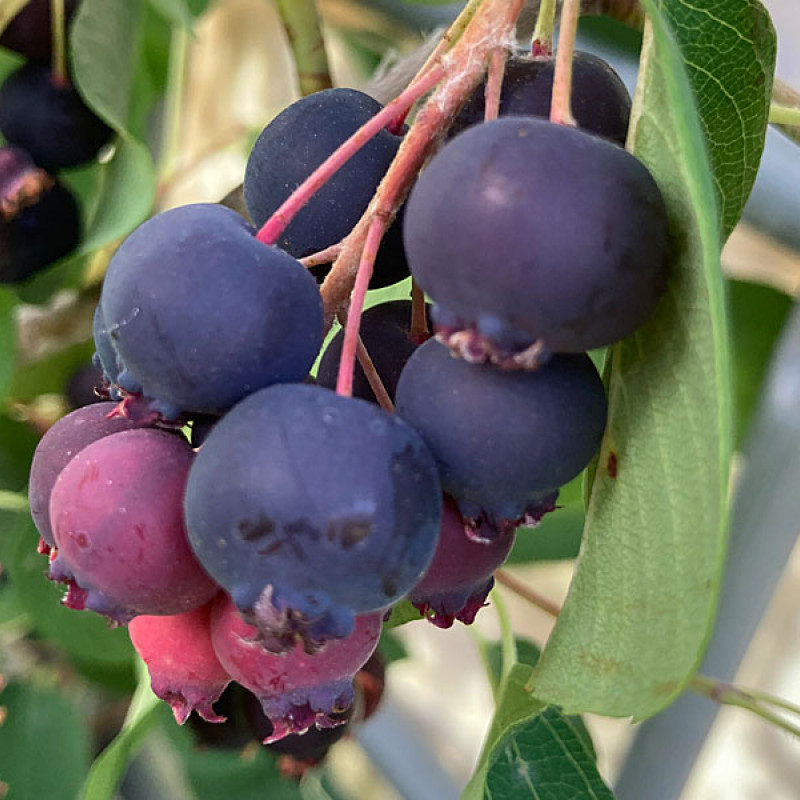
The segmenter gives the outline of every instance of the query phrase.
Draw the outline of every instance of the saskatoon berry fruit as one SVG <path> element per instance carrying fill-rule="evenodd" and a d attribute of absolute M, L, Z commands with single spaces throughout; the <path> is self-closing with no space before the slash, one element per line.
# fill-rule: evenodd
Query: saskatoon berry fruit
<path fill-rule="evenodd" d="M 232 678 L 255 694 L 274 729 L 264 740 L 265 744 L 277 741 L 290 734 L 300 734 L 316 725 L 320 728 L 333 727 L 344 723 L 341 716 L 353 703 L 353 677 L 376 648 L 382 625 L 382 614 L 378 613 L 356 617 L 353 630 L 346 638 L 330 642 L 319 652 L 309 656 L 299 642 L 291 651 L 281 655 L 268 652 L 259 641 L 259 631 L 245 622 L 230 598 L 222 593 L 215 602 L 212 612 L 212 640 L 219 660 Z"/>
<path fill-rule="evenodd" d="M 0 284 L 24 281 L 52 263 L 69 254 L 77 245 L 80 238 L 80 214 L 77 202 L 71 192 L 34 165 L 26 153 L 18 147 L 2 147 L 0 151 Z"/>
<path fill-rule="evenodd" d="M 0 46 L 10 49 L 32 60 L 50 61 L 52 53 L 52 41 L 51 14 L 52 0 L 29 0 L 19 13 L 14 16 L 0 36 Z M 79 0 L 64 0 L 65 23 L 69 22 L 77 7 Z"/>
<path fill-rule="evenodd" d="M 181 504 L 187 476 L 194 453 L 183 438 L 161 431 L 141 428 L 110 435 L 85 447 L 62 470 L 52 490 L 49 510 L 56 546 L 50 565 L 50 578 L 70 584 L 64 604 L 75 609 L 89 608 L 123 625 L 138 614 L 171 615 L 189 611 L 209 601 L 218 589 L 193 556 L 184 531 Z"/>
<path fill-rule="evenodd" d="M 411 301 L 393 301 L 374 306 L 364 311 L 359 333 L 389 396 L 393 401 L 398 380 L 403 367 L 418 345 L 410 337 Z M 335 390 L 345 331 L 340 330 L 327 346 L 319 365 L 317 383 L 327 388 Z M 353 378 L 353 396 L 376 403 L 376 398 L 363 371 L 357 361 Z"/>
<path fill-rule="evenodd" d="M 51 492 L 58 476 L 71 459 L 88 445 L 111 434 L 134 429 L 140 426 L 122 417 L 109 418 L 109 414 L 114 410 L 115 404 L 106 402 L 83 407 L 58 420 L 44 435 L 37 446 L 32 462 L 29 483 L 29 501 L 32 518 L 44 542 L 51 547 L 55 544 L 49 513 L 49 505 Z"/>
<path fill-rule="evenodd" d="M 330 714 L 331 720 L 337 723 L 334 727 L 326 727 L 320 728 L 314 725 L 302 734 L 289 734 L 279 740 L 266 745 L 266 749 L 278 756 L 278 764 L 281 774 L 286 778 L 301 778 L 310 769 L 320 764 L 326 757 L 331 747 L 348 733 L 355 704 L 351 704 L 344 712 Z M 263 742 L 270 739 L 274 732 L 273 724 L 265 714 L 258 698 L 251 693 L 247 693 L 244 702 L 244 712 L 251 730 L 257 740 Z"/>
<path fill-rule="evenodd" d="M 397 388 L 396 412 L 421 434 L 439 466 L 443 489 L 455 499 L 462 514 L 482 538 L 493 538 L 495 526 L 500 532 L 522 522 L 535 521 L 552 508 L 558 489 L 582 471 L 598 449 L 605 426 L 607 407 L 603 384 L 591 360 L 584 354 L 557 355 L 537 371 L 504 371 L 487 364 L 472 364 L 452 356 L 447 348 L 433 339 L 420 346 L 404 368 Z"/>
<path fill-rule="evenodd" d="M 571 128 L 531 118 L 509 117 L 472 127 L 448 143 L 431 162 L 412 190 L 406 215 L 405 242 L 414 277 L 436 302 L 434 317 L 444 336 L 467 357 L 531 367 L 522 351 L 534 345 L 557 352 L 579 352 L 611 344 L 632 333 L 649 316 L 666 285 L 668 261 L 668 227 L 666 211 L 659 189 L 643 164 L 626 151 L 605 140 Z"/>
<path fill-rule="evenodd" d="M 79 165 L 92 160 L 114 132 L 87 107 L 74 87 L 56 80 L 49 65 L 31 62 L 23 66 L 9 76 L 0 88 L 0 130 L 9 144 L 16 145 L 27 151 L 37 164 L 51 171 Z"/>
<path fill-rule="evenodd" d="M 103 385 L 103 372 L 93 363 L 88 363 L 80 366 L 72 372 L 67 381 L 64 392 L 70 408 L 75 409 L 88 405 L 103 402 L 96 390 Z"/>
<path fill-rule="evenodd" d="M 128 629 L 132 644 L 148 668 L 153 693 L 171 706 L 177 723 L 183 725 L 193 710 L 208 722 L 223 723 L 226 719 L 215 712 L 212 706 L 220 697 L 231 679 L 218 660 L 211 641 L 210 619 L 211 602 L 198 608 L 181 614 L 166 616 L 139 615 L 130 621 Z"/>
<path fill-rule="evenodd" d="M 111 261 L 102 289 L 101 313 L 123 371 L 118 376 L 119 387 L 132 394 L 142 392 L 153 410 L 170 419 L 183 412 L 221 413 L 253 391 L 276 382 L 304 380 L 317 354 L 322 340 L 322 301 L 315 281 L 297 261 L 277 248 L 266 246 L 253 237 L 253 230 L 238 214 L 217 204 L 194 204 L 166 211 L 145 222 L 126 239 Z"/>
<path fill-rule="evenodd" d="M 621 78 L 601 57 L 585 52 L 576 52 L 573 60 L 572 77 L 571 110 L 580 129 L 604 137 L 624 147 L 631 107 L 631 98 Z M 555 59 L 534 59 L 528 56 L 518 55 L 507 60 L 503 79 L 499 110 L 499 116 L 532 116 L 549 118 L 555 66 Z M 449 135 L 453 136 L 471 125 L 483 122 L 485 113 L 485 83 L 473 90 L 450 130 Z"/>
<path fill-rule="evenodd" d="M 466 624 L 472 624 L 477 613 L 483 606 L 494 583 L 493 574 L 505 561 L 514 543 L 515 535 L 513 529 L 500 532 L 491 542 L 477 542 L 467 534 L 464 522 L 457 506 L 450 498 L 446 498 L 443 509 L 442 526 L 438 545 L 432 563 L 419 583 L 409 592 L 408 599 L 429 621 L 438 627 L 445 628 L 451 627 L 456 618 Z"/>
<path fill-rule="evenodd" d="M 257 140 L 249 156 L 244 181 L 244 193 L 250 216 L 257 227 L 262 226 L 296 188 L 345 141 L 381 109 L 381 105 L 367 94 L 351 89 L 337 88 L 314 93 L 292 104 L 268 124 Z M 398 149 L 401 138 L 385 130 L 368 142 L 315 194 L 287 227 L 278 242 L 279 246 L 297 258 L 308 256 L 337 243 L 349 233 L 366 209 L 377 187 Z M 370 287 L 374 289 L 397 282 L 408 275 L 401 235 L 402 213 L 382 242 Z M 317 277 L 322 278 L 328 269 L 317 269 Z"/>
<path fill-rule="evenodd" d="M 342 397 L 317 385 L 275 385 L 247 397 L 219 421 L 197 455 L 187 485 L 185 505 L 190 542 L 201 563 L 261 631 L 263 642 L 275 652 L 291 648 L 300 637 L 310 653 L 328 639 L 346 637 L 353 631 L 354 615 L 387 608 L 412 588 L 432 559 L 440 524 L 441 498 L 436 466 L 419 436 L 403 421 L 362 400 Z"/>

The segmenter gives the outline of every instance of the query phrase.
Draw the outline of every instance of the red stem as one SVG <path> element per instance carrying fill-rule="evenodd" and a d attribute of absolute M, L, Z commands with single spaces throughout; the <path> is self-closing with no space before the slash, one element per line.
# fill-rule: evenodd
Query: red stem
<path fill-rule="evenodd" d="M 303 258 L 299 259 L 300 263 L 307 268 L 310 268 L 321 265 L 331 263 L 338 257 L 342 249 L 342 244 L 340 242 Z"/>
<path fill-rule="evenodd" d="M 416 281 L 412 277 L 411 296 L 412 308 L 409 338 L 416 344 L 420 344 L 427 340 L 430 336 L 427 320 L 425 298 L 423 290 Z"/>
<path fill-rule="evenodd" d="M 485 92 L 485 121 L 489 121 L 497 119 L 499 113 L 499 109 L 505 65 L 508 55 L 507 51 L 503 46 L 492 51 L 489 63 L 487 80 Z"/>
<path fill-rule="evenodd" d="M 561 12 L 559 38 L 553 81 L 550 122 L 574 127 L 576 123 L 571 111 L 571 97 L 572 67 L 576 33 L 580 11 L 580 0 L 564 0 Z"/>
<path fill-rule="evenodd" d="M 363 342 L 362 338 L 358 335 L 356 354 L 359 363 L 380 406 L 389 413 L 394 413 L 394 405 L 376 368 Z"/>
<path fill-rule="evenodd" d="M 380 244 L 388 224 L 387 216 L 376 214 L 370 223 L 361 257 L 348 311 L 336 389 L 338 394 L 348 397 L 352 396 L 352 389 L 354 366 L 358 342 L 360 325 L 364 301 L 373 270 L 375 261 Z"/>
<path fill-rule="evenodd" d="M 264 244 L 274 245 L 287 226 L 313 195 L 320 188 L 354 155 L 370 140 L 413 106 L 416 101 L 434 87 L 445 76 L 445 68 L 437 65 L 387 105 L 349 138 L 298 187 L 265 223 L 259 231 L 256 238 Z"/>

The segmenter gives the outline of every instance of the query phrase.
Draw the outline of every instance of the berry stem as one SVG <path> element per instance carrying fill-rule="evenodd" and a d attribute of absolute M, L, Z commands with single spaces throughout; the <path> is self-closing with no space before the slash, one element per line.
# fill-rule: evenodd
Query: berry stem
<path fill-rule="evenodd" d="M 389 223 L 384 215 L 376 215 L 370 222 L 357 273 L 346 321 L 336 389 L 337 393 L 351 398 L 355 358 L 358 347 L 360 324 L 364 301 L 381 241 Z"/>
<path fill-rule="evenodd" d="M 66 86 L 70 83 L 67 59 L 66 22 L 64 0 L 51 0 L 51 19 L 52 53 L 51 67 L 54 82 L 61 86 Z"/>
<path fill-rule="evenodd" d="M 380 406 L 389 413 L 394 413 L 394 405 L 385 387 L 363 342 L 362 338 L 358 335 L 356 354 L 359 363 Z"/>
<path fill-rule="evenodd" d="M 376 368 L 360 336 L 357 336 L 356 357 L 380 406 L 389 413 L 394 413 L 394 405 Z M 347 315 L 342 311 L 338 316 L 339 321 L 342 326 L 346 328 Z"/>
<path fill-rule="evenodd" d="M 445 68 L 438 66 L 412 85 L 386 106 L 348 139 L 293 192 L 266 222 L 258 232 L 257 237 L 263 244 L 274 245 L 285 229 L 318 189 L 322 186 L 363 146 L 437 84 L 445 74 Z"/>
<path fill-rule="evenodd" d="M 576 123 L 571 111 L 571 91 L 573 58 L 575 41 L 580 10 L 580 0 L 564 0 L 560 20 L 559 42 L 556 57 L 552 94 L 550 122 L 574 127 Z"/>
<path fill-rule="evenodd" d="M 417 282 L 412 277 L 411 294 L 411 318 L 409 334 L 411 341 L 417 344 L 421 344 L 429 338 L 430 334 L 427 322 L 426 305 L 424 292 Z"/>
<path fill-rule="evenodd" d="M 800 739 L 800 727 L 791 723 L 775 712 L 763 707 L 762 701 L 796 714 L 800 711 L 796 706 L 768 695 L 743 690 L 731 684 L 726 683 L 698 674 L 691 679 L 688 686 L 691 690 L 720 704 L 734 706 L 747 710 L 769 723 L 791 734 Z"/>
<path fill-rule="evenodd" d="M 769 120 L 770 124 L 800 126 L 800 108 L 776 103 L 771 103 L 769 111 Z"/>
<path fill-rule="evenodd" d="M 790 85 L 775 77 L 773 84 L 772 93 L 772 105 L 787 106 L 794 109 L 800 108 L 800 93 Z M 778 125 L 782 133 L 800 145 L 800 123 L 785 123 L 772 119 L 773 111 L 773 106 L 770 107 L 770 123 Z"/>
<path fill-rule="evenodd" d="M 533 35 L 531 49 L 533 57 L 537 59 L 549 59 L 553 52 L 553 37 L 557 7 L 557 0 L 542 0 L 539 10 L 535 29 Z"/>
<path fill-rule="evenodd" d="M 321 265 L 331 263 L 335 260 L 341 251 L 342 247 L 342 243 L 337 243 L 322 250 L 300 259 L 299 260 L 306 268 L 310 268 Z"/>
<path fill-rule="evenodd" d="M 300 92 L 304 96 L 333 87 L 321 23 L 315 0 L 276 0 L 276 5 L 294 58 Z"/>
<path fill-rule="evenodd" d="M 343 242 L 343 248 L 321 288 L 328 323 L 346 305 L 352 289 L 359 262 L 359 254 L 364 245 L 371 219 L 377 215 L 385 216 L 387 226 L 402 203 L 417 173 L 432 152 L 467 96 L 481 80 L 490 53 L 509 36 L 522 7 L 522 0 L 484 0 L 452 50 L 437 59 L 437 63 L 411 85 L 400 97 L 410 93 L 419 98 L 444 78 L 417 115 L 415 122 L 402 142 L 397 154 L 379 186 L 372 204 L 359 222 Z"/>
<path fill-rule="evenodd" d="M 491 599 L 496 611 L 501 632 L 501 668 L 500 685 L 503 685 L 517 660 L 518 655 L 509 613 L 504 601 L 499 592 L 493 591 Z"/>
<path fill-rule="evenodd" d="M 0 491 L 0 510 L 14 512 L 27 512 L 29 509 L 28 501 L 24 494 L 8 491 Z"/>
<path fill-rule="evenodd" d="M 496 571 L 494 576 L 497 583 L 505 587 L 525 600 L 551 616 L 557 617 L 562 609 L 559 606 L 531 589 L 523 582 L 510 574 L 505 570 L 500 569 Z"/>
<path fill-rule="evenodd" d="M 490 57 L 485 94 L 485 122 L 497 119 L 499 110 L 505 66 L 508 55 L 508 52 L 505 47 L 499 47 L 492 52 Z"/>
<path fill-rule="evenodd" d="M 162 147 L 158 170 L 162 183 L 170 183 L 175 174 L 182 147 L 181 136 L 181 124 L 183 116 L 183 106 L 189 38 L 189 34 L 183 26 L 175 26 L 171 32 L 164 119 L 162 131 Z"/>

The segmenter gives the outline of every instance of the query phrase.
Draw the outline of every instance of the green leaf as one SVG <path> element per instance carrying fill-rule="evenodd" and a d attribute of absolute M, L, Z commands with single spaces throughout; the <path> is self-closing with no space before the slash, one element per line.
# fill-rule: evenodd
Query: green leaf
<path fill-rule="evenodd" d="M 133 138 L 121 139 L 112 159 L 103 169 L 100 188 L 87 222 L 85 236 L 78 253 L 87 254 L 126 235 L 148 217 L 153 207 L 156 185 L 156 171 L 152 157 L 145 145 Z"/>
<path fill-rule="evenodd" d="M 541 652 L 540 648 L 534 643 L 527 639 L 515 637 L 515 641 L 517 656 L 517 661 L 521 664 L 531 667 L 535 666 L 540 656 Z M 495 682 L 499 682 L 502 675 L 502 664 L 503 650 L 501 642 L 490 642 L 486 648 L 486 655 L 487 665 Z"/>
<path fill-rule="evenodd" d="M 607 800 L 614 797 L 596 769 L 594 751 L 586 744 L 585 731 L 577 720 L 565 716 L 551 707 L 532 719 L 510 730 L 494 749 L 490 761 L 484 795 L 485 800 L 517 800 L 526 796 L 540 800 L 574 800 L 578 798 L 597 800 Z"/>
<path fill-rule="evenodd" d="M 94 761 L 79 796 L 79 800 L 110 800 L 117 796 L 116 789 L 130 760 L 136 753 L 162 710 L 161 701 L 151 692 L 149 675 L 145 666 L 140 663 L 138 684 L 121 731 Z"/>
<path fill-rule="evenodd" d="M 389 619 L 384 624 L 384 629 L 387 630 L 407 623 L 423 619 L 421 613 L 407 600 L 402 600 L 392 607 Z"/>
<path fill-rule="evenodd" d="M 173 25 L 180 26 L 191 29 L 194 22 L 194 16 L 186 1 L 187 0 L 149 0 L 151 6 L 155 9 L 167 20 Z"/>
<path fill-rule="evenodd" d="M 104 167 L 94 206 L 89 212 L 85 238 L 80 253 L 87 253 L 128 233 L 149 214 L 154 198 L 156 177 L 152 158 L 146 146 L 131 134 L 129 122 L 137 74 L 140 70 L 144 41 L 144 0 L 83 0 L 77 11 L 70 29 L 70 53 L 75 84 L 89 106 L 120 135 L 113 157 Z"/>
<path fill-rule="evenodd" d="M 396 661 L 402 660 L 408 657 L 407 649 L 399 637 L 394 634 L 389 630 L 384 630 L 378 644 L 377 652 L 383 660 L 386 665 L 390 664 Z"/>
<path fill-rule="evenodd" d="M 682 52 L 688 78 L 694 92 L 701 126 L 707 144 L 721 220 L 721 233 L 724 241 L 739 219 L 755 179 L 764 146 L 776 56 L 776 36 L 769 15 L 758 0 L 705 0 L 701 3 L 691 3 L 686 0 L 653 0 Z"/>
<path fill-rule="evenodd" d="M 636 154 L 649 166 L 665 196 L 674 233 L 674 259 L 668 289 L 650 321 L 629 339 L 613 348 L 610 367 L 609 418 L 588 507 L 584 540 L 570 592 L 530 684 L 539 700 L 573 713 L 591 711 L 610 716 L 648 717 L 667 705 L 680 692 L 701 658 L 714 613 L 726 541 L 726 507 L 732 424 L 730 361 L 720 260 L 720 238 L 709 165 L 682 59 L 666 19 L 652 0 L 644 0 L 653 26 L 646 30 L 630 135 Z"/>
<path fill-rule="evenodd" d="M 584 506 L 581 475 L 559 490 L 558 508 L 545 516 L 536 528 L 518 528 L 514 546 L 506 563 L 515 564 L 554 560 L 574 559 L 578 554 L 584 525 Z"/>
<path fill-rule="evenodd" d="M 474 774 L 462 795 L 462 800 L 481 800 L 484 796 L 484 791 L 491 755 L 498 744 L 511 728 L 534 717 L 546 707 L 534 695 L 527 686 L 533 672 L 533 667 L 518 663 L 513 666 L 498 692 L 496 710 L 490 727 Z"/>
<path fill-rule="evenodd" d="M 741 442 L 757 399 L 773 348 L 792 307 L 792 298 L 770 287 L 742 281 L 731 280 L 728 284 L 731 320 L 733 350 L 735 363 L 735 393 L 737 417 L 737 442 Z"/>
<path fill-rule="evenodd" d="M 14 553 L 6 565 L 21 606 L 30 619 L 36 631 L 51 641 L 59 644 L 69 653 L 80 661 L 91 661 L 101 668 L 126 670 L 134 657 L 126 630 L 122 628 L 111 629 L 103 618 L 89 611 L 75 611 L 59 605 L 64 588 L 46 579 L 47 558 L 37 552 L 38 535 L 29 516 L 22 518 Z"/>
<path fill-rule="evenodd" d="M 26 800 L 30 798 L 46 798 L 50 800 L 74 800 L 89 767 L 90 755 L 90 735 L 85 721 L 70 701 L 61 693 L 39 689 L 27 684 L 12 683 L 0 693 L 0 703 L 6 710 L 5 720 L 0 726 L 0 752 L 2 756 L 0 779 L 9 786 L 8 800 Z"/>
<path fill-rule="evenodd" d="M 17 302 L 15 295 L 7 289 L 0 288 L 0 403 L 6 399 L 15 367 L 15 344 L 16 340 L 13 310 Z"/>

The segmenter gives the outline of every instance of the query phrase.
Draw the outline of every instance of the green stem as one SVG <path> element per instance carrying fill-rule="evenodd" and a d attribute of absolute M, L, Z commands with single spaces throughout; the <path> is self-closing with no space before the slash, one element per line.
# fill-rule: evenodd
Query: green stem
<path fill-rule="evenodd" d="M 166 96 L 166 105 L 162 133 L 162 150 L 159 162 L 159 176 L 162 183 L 168 182 L 177 168 L 181 147 L 181 127 L 189 41 L 189 33 L 184 26 L 175 26 L 171 34 Z"/>
<path fill-rule="evenodd" d="M 296 66 L 300 91 L 303 96 L 332 87 L 329 67 L 321 23 L 315 0 L 275 0 L 291 48 Z"/>
<path fill-rule="evenodd" d="M 502 667 L 500 679 L 500 686 L 504 684 L 506 678 L 517 661 L 517 651 L 510 620 L 507 608 L 504 601 L 501 596 L 499 591 L 493 590 L 491 594 L 491 601 L 495 608 L 500 626 L 501 632 L 502 660 Z"/>
<path fill-rule="evenodd" d="M 797 714 L 800 708 L 789 703 L 770 696 L 759 693 L 753 693 L 702 675 L 695 675 L 688 684 L 691 690 L 708 698 L 722 705 L 728 705 L 745 709 L 769 723 L 791 734 L 800 739 L 800 727 L 794 725 L 779 715 L 763 707 L 761 703 L 766 702 Z"/>
<path fill-rule="evenodd" d="M 552 55 L 553 49 L 553 37 L 557 7 L 557 0 L 542 0 L 537 17 L 537 21 L 533 36 L 532 45 L 532 53 L 535 58 L 548 58 Z"/>
<path fill-rule="evenodd" d="M 783 125 L 800 126 L 800 108 L 776 103 L 771 103 L 769 113 L 769 122 L 772 124 Z"/>
<path fill-rule="evenodd" d="M 69 85 L 69 75 L 67 61 L 66 26 L 64 0 L 51 0 L 51 23 L 52 45 L 52 59 L 51 63 L 52 73 L 55 81 L 61 85 Z"/>
<path fill-rule="evenodd" d="M 500 684 L 496 678 L 489 659 L 489 655 L 488 646 L 485 637 L 479 632 L 473 624 L 466 628 L 474 641 L 490 686 L 495 703 L 497 702 Z"/>
<path fill-rule="evenodd" d="M 28 499 L 24 494 L 10 491 L 0 491 L 0 510 L 14 512 L 27 512 L 29 509 Z"/>

